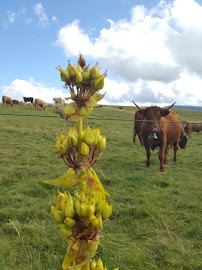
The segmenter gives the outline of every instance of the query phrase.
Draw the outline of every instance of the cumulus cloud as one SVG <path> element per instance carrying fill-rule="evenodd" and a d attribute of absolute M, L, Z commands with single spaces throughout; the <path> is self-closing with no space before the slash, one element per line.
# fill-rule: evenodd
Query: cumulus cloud
<path fill-rule="evenodd" d="M 38 16 L 39 20 L 41 26 L 44 27 L 48 25 L 49 23 L 49 21 L 44 9 L 41 3 L 38 3 L 34 5 L 34 11 L 37 16 Z"/>
<path fill-rule="evenodd" d="M 130 102 L 132 96 L 141 102 L 169 102 L 178 99 L 178 104 L 192 104 L 199 105 L 199 102 L 202 98 L 201 90 L 202 72 L 201 66 L 202 58 L 201 50 L 202 44 L 202 7 L 193 0 L 176 0 L 171 2 L 160 1 L 158 5 L 149 10 L 142 6 L 133 6 L 130 12 L 130 20 L 122 19 L 115 21 L 108 19 L 109 27 L 101 30 L 98 37 L 94 38 L 81 27 L 78 19 L 66 25 L 59 30 L 58 38 L 55 44 L 63 48 L 67 57 L 78 56 L 78 52 L 81 51 L 85 57 L 99 61 L 100 65 L 104 68 L 110 71 L 111 81 L 106 78 L 106 88 L 109 94 L 105 98 L 106 102 L 120 101 Z M 112 89 L 118 89 L 118 97 L 116 92 Z M 114 82 L 118 79 L 119 83 Z M 192 92 L 193 85 L 195 86 Z"/>
<path fill-rule="evenodd" d="M 40 82 L 36 82 L 33 78 L 29 78 L 29 80 L 28 81 L 20 79 L 15 79 L 17 80 L 12 81 L 10 85 L 6 85 L 2 87 L 1 88 L 3 95 L 5 95 L 11 97 L 12 99 L 16 99 L 20 101 L 23 101 L 23 96 L 31 96 L 35 98 L 39 98 L 43 100 L 48 103 L 52 103 L 53 101 L 53 97 L 60 97 L 64 98 L 67 97 L 67 93 L 63 93 L 62 89 L 57 89 L 53 87 L 49 87 Z"/>

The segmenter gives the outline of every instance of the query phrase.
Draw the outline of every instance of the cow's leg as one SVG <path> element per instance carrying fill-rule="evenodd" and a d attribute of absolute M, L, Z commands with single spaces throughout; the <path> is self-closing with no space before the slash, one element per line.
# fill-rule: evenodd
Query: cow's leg
<path fill-rule="evenodd" d="M 163 141 L 160 147 L 159 153 L 160 167 L 160 171 L 163 172 L 165 171 L 164 164 L 164 155 L 166 147 L 166 145 L 164 141 Z"/>
<path fill-rule="evenodd" d="M 168 153 L 168 146 L 166 146 L 164 156 L 164 164 L 168 164 L 168 159 L 167 161 Z"/>
<path fill-rule="evenodd" d="M 177 142 L 174 142 L 173 146 L 174 144 L 174 157 L 173 161 L 176 162 L 177 162 L 177 153 L 179 146 L 179 140 L 175 141 Z"/>
<path fill-rule="evenodd" d="M 150 158 L 151 154 L 150 147 L 149 145 L 145 144 L 146 155 L 147 155 L 146 167 L 150 167 L 151 163 Z"/>

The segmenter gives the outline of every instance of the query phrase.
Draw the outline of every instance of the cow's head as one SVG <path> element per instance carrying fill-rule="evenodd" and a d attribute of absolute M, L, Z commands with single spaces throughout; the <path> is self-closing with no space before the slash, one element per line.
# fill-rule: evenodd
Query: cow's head
<path fill-rule="evenodd" d="M 147 135 L 149 139 L 157 139 L 158 137 L 158 133 L 160 132 L 161 126 L 160 124 L 161 118 L 166 116 L 171 112 L 167 109 L 164 109 L 156 106 L 152 106 L 144 109 L 140 109 L 139 111 L 140 115 L 142 115 L 146 121 L 145 123 L 146 131 Z"/>

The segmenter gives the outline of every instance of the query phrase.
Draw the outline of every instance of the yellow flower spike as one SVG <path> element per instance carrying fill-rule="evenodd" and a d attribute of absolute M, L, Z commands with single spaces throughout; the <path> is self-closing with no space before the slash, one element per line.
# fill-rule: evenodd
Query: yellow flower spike
<path fill-rule="evenodd" d="M 72 228 L 75 224 L 76 221 L 73 219 L 69 217 L 66 217 L 64 221 L 64 225 L 65 223 L 68 227 Z"/>
<path fill-rule="evenodd" d="M 106 134 L 102 135 L 100 141 L 97 145 L 97 146 L 100 151 L 104 151 L 104 150 L 106 147 L 106 135 L 104 135 Z"/>
<path fill-rule="evenodd" d="M 83 142 L 81 144 L 81 154 L 85 156 L 89 154 L 89 148 L 87 144 Z"/>
<path fill-rule="evenodd" d="M 69 77 L 70 79 L 70 76 L 67 70 L 63 69 L 60 67 L 55 69 L 58 69 L 60 71 L 61 79 L 61 80 L 65 82 L 68 81 Z"/>
<path fill-rule="evenodd" d="M 75 102 L 70 102 L 72 103 L 68 103 L 65 108 L 65 113 L 66 115 L 70 115 L 74 113 L 76 109 Z"/>
<path fill-rule="evenodd" d="M 99 260 L 98 258 L 96 268 L 95 270 L 103 270 L 104 268 L 103 269 L 103 264 L 101 259 L 99 256 Z"/>
<path fill-rule="evenodd" d="M 59 226 L 59 229 L 64 236 L 68 238 L 69 237 L 72 235 L 72 229 L 64 224 L 63 224 Z"/>
<path fill-rule="evenodd" d="M 95 258 L 92 262 L 91 266 L 91 270 L 95 270 L 97 264 L 95 260 Z"/>

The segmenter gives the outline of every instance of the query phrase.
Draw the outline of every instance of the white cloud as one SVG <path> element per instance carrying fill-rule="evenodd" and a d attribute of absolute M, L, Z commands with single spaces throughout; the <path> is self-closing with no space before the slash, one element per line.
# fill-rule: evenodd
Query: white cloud
<path fill-rule="evenodd" d="M 52 16 L 51 20 L 56 22 L 57 20 L 58 19 L 54 16 Z"/>
<path fill-rule="evenodd" d="M 20 101 L 23 101 L 23 96 L 30 96 L 35 98 L 39 98 L 43 100 L 48 103 L 52 103 L 53 101 L 53 97 L 60 97 L 64 98 L 67 97 L 67 93 L 63 93 L 62 89 L 57 89 L 53 87 L 48 87 L 42 83 L 38 82 L 37 82 L 32 78 L 31 77 L 28 81 L 19 79 L 14 79 L 16 80 L 12 81 L 10 85 L 6 85 L 2 87 L 1 87 L 3 95 L 5 95 L 11 97 L 12 99 L 16 99 Z"/>
<path fill-rule="evenodd" d="M 14 23 L 16 15 L 15 12 L 11 12 L 9 9 L 7 12 L 8 16 L 8 19 L 10 23 Z"/>
<path fill-rule="evenodd" d="M 38 3 L 34 5 L 34 11 L 37 16 L 38 16 L 39 20 L 41 26 L 44 27 L 48 25 L 49 23 L 48 17 L 47 16 L 41 3 Z"/>
<path fill-rule="evenodd" d="M 80 21 L 76 20 L 69 24 L 59 30 L 58 36 L 58 40 L 54 43 L 55 45 L 63 47 L 65 51 L 66 56 L 72 56 L 70 55 L 77 56 L 81 50 L 83 52 L 90 51 L 93 47 L 93 46 L 90 39 L 87 34 L 83 30 L 79 28 L 79 22 Z"/>
<path fill-rule="evenodd" d="M 201 92 L 202 70 L 201 66 L 202 60 L 202 7 L 193 0 L 177 0 L 170 2 L 160 1 L 158 5 L 149 10 L 142 6 L 134 6 L 131 10 L 131 20 L 121 19 L 115 22 L 108 18 L 109 28 L 103 28 L 98 37 L 92 38 L 90 34 L 83 30 L 78 19 L 61 28 L 58 34 L 58 38 L 55 44 L 63 48 L 67 57 L 78 56 L 80 50 L 85 57 L 98 61 L 101 66 L 110 71 L 111 81 L 107 77 L 106 82 L 106 87 L 108 94 L 105 99 L 111 101 L 120 101 L 130 102 L 132 96 L 140 101 L 145 102 L 165 103 L 177 100 L 179 104 L 202 105 L 202 90 Z M 117 78 L 121 83 L 116 83 Z M 138 94 L 136 88 L 139 87 Z"/>

